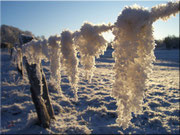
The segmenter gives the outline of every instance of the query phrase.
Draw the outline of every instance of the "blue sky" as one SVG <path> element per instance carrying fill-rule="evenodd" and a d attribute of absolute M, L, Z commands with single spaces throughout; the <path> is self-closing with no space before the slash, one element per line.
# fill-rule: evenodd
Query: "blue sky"
<path fill-rule="evenodd" d="M 1 1 L 1 24 L 11 25 L 12 26 L 17 27 L 23 30 L 28 30 L 37 36 L 45 35 L 45 37 L 49 37 L 51 35 L 60 34 L 63 30 L 67 29 L 72 31 L 79 30 L 82 24 L 86 21 L 91 22 L 96 24 L 107 23 L 111 22 L 111 24 L 115 22 L 119 14 L 123 9 L 126 5 L 130 5 L 137 4 L 146 7 L 150 8 L 158 4 L 165 3 L 168 1 L 108 1 L 88 1 L 58 1 L 17 1 L 19 2 L 11 1 Z M 179 36 L 179 14 L 177 14 L 176 17 L 172 17 L 172 18 L 165 22 L 160 20 L 153 24 L 154 28 L 154 35 L 156 39 L 161 39 L 169 35 L 174 35 Z M 107 37 L 111 39 L 111 36 Z"/>

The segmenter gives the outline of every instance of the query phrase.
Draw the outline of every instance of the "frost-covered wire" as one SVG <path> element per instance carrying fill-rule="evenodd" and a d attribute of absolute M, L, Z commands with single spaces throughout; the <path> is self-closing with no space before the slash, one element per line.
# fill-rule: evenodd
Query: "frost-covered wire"
<path fill-rule="evenodd" d="M 114 51 L 113 56 L 115 59 L 114 71 L 115 73 L 115 80 L 113 85 L 112 96 L 116 98 L 118 107 L 117 110 L 118 116 L 117 123 L 124 128 L 127 128 L 130 122 L 132 111 L 136 114 L 143 112 L 141 107 L 143 100 L 144 91 L 146 88 L 146 81 L 148 77 L 148 73 L 150 72 L 152 67 L 152 63 L 155 59 L 154 52 L 155 44 L 153 36 L 153 32 L 152 23 L 159 19 L 167 20 L 171 15 L 174 15 L 180 10 L 179 5 L 179 1 L 175 2 L 170 2 L 166 4 L 153 7 L 150 11 L 142 7 L 135 5 L 130 7 L 126 7 L 118 17 L 117 22 L 113 25 L 94 25 L 86 22 L 82 26 L 80 30 L 72 34 L 71 32 L 67 31 L 63 31 L 61 35 L 63 37 L 57 36 L 50 36 L 48 40 L 33 40 L 22 47 L 23 56 L 26 56 L 27 60 L 29 64 L 36 64 L 37 76 L 40 82 L 41 90 L 42 95 L 42 85 L 41 62 L 43 60 L 50 60 L 50 66 L 51 78 L 55 87 L 61 92 L 60 81 L 61 83 L 61 60 L 73 86 L 77 87 L 76 86 L 78 79 L 77 75 L 78 71 L 77 69 L 78 61 L 76 57 L 76 53 L 75 46 L 80 53 L 80 61 L 84 68 L 87 74 L 87 78 L 91 80 L 95 66 L 95 57 L 98 58 L 102 54 L 103 54 L 107 47 L 107 42 L 101 34 L 113 28 L 113 33 L 115 37 L 113 44 Z M 22 60 L 17 58 L 18 65 Z M 21 56 L 18 53 L 17 51 L 17 56 Z M 61 49 L 60 42 L 61 41 L 62 48 Z M 77 92 L 75 89 L 75 95 Z"/>
<path fill-rule="evenodd" d="M 77 45 L 77 49 L 80 53 L 80 57 L 81 55 L 80 61 L 86 71 L 86 75 L 88 80 L 92 80 L 91 79 L 93 75 L 93 71 L 95 67 L 95 57 L 97 58 L 102 54 L 103 54 L 107 47 L 107 42 L 100 33 L 105 32 L 111 29 L 113 27 L 109 25 L 103 25 L 105 24 L 99 25 L 94 25 L 90 23 L 87 22 L 83 24 L 79 32 L 76 32 L 74 35 L 74 40 L 76 47 Z"/>
<path fill-rule="evenodd" d="M 50 36 L 48 40 L 49 52 L 50 69 L 51 76 L 51 80 L 53 85 L 60 93 L 61 95 L 61 89 L 60 85 L 61 81 L 61 59 L 60 61 L 61 55 L 60 40 L 60 36 L 56 35 L 54 36 Z"/>
<path fill-rule="evenodd" d="M 159 19 L 165 20 L 169 19 L 172 15 L 175 16 L 180 10 L 180 3 L 179 1 L 171 2 L 173 1 L 166 3 L 168 4 L 163 4 L 155 6 L 151 8 L 151 18 L 153 22 Z"/>
<path fill-rule="evenodd" d="M 78 97 L 77 96 L 77 90 L 78 74 L 78 63 L 79 63 L 77 58 L 76 55 L 77 57 L 77 52 L 75 48 L 75 44 L 74 46 L 73 41 L 72 33 L 69 31 L 63 31 L 61 34 L 61 46 L 62 58 L 62 62 L 66 72 L 69 77 L 69 79 L 74 90 L 75 97 L 76 101 Z"/>
<path fill-rule="evenodd" d="M 113 53 L 113 57 L 115 58 L 115 63 L 114 67 L 115 75 L 115 80 L 113 85 L 112 96 L 116 98 L 118 107 L 117 109 L 118 117 L 116 121 L 121 126 L 125 129 L 129 124 L 132 117 L 130 113 L 138 114 L 142 112 L 142 107 L 141 107 L 143 100 L 144 91 L 146 88 L 146 81 L 148 77 L 148 73 L 150 72 L 152 67 L 152 63 L 155 59 L 154 52 L 155 44 L 154 40 L 153 35 L 152 23 L 156 20 L 162 18 L 168 18 L 172 14 L 177 13 L 177 4 L 169 3 L 167 5 L 159 6 L 152 8 L 151 12 L 144 8 L 136 5 L 130 7 L 126 7 L 118 17 L 117 21 L 113 30 L 113 34 L 115 35 L 113 46 L 115 50 Z M 174 9 L 171 9 L 170 5 L 174 5 L 171 7 Z"/>

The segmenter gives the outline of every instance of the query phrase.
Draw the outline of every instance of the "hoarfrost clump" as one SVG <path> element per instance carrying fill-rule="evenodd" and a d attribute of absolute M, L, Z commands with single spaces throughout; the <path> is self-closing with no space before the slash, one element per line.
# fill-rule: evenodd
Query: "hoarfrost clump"
<path fill-rule="evenodd" d="M 118 17 L 117 21 L 113 30 L 113 34 L 115 35 L 113 46 L 115 50 L 113 56 L 115 59 L 114 72 L 115 70 L 115 81 L 113 85 L 112 96 L 116 98 L 118 107 L 117 110 L 118 116 L 117 123 L 125 129 L 129 124 L 132 117 L 131 114 L 133 112 L 137 114 L 142 112 L 142 108 L 141 105 L 143 101 L 143 97 L 146 86 L 145 84 L 148 77 L 148 73 L 150 72 L 152 67 L 152 63 L 155 59 L 154 53 L 153 51 L 155 47 L 155 41 L 154 43 L 152 24 L 156 19 L 162 18 L 166 18 L 175 13 L 178 12 L 177 4 L 168 3 L 166 6 L 158 6 L 152 9 L 152 12 L 150 12 L 146 9 L 135 5 L 131 7 L 126 7 Z M 172 10 L 167 12 L 168 8 L 172 8 L 168 5 L 173 5 Z M 163 9 L 157 9 L 161 7 Z"/>
<path fill-rule="evenodd" d="M 37 78 L 38 78 L 40 82 L 41 92 L 40 94 L 42 95 L 42 86 L 43 88 L 42 79 L 41 64 L 42 59 L 43 60 L 47 61 L 48 60 L 48 56 L 47 51 L 46 51 L 42 48 L 47 48 L 47 45 L 45 40 L 32 40 L 32 41 L 27 43 L 23 45 L 22 44 L 22 48 L 23 56 L 27 56 L 26 57 L 28 64 L 33 65 L 31 64 L 36 64 L 36 72 Z"/>
<path fill-rule="evenodd" d="M 163 4 L 155 6 L 151 8 L 151 18 L 154 22 L 155 21 L 159 19 L 165 20 L 169 19 L 173 14 L 174 17 L 176 13 L 177 14 L 180 9 L 179 3 L 180 5 L 179 1 L 175 1 L 177 2 L 168 2 L 167 4 Z"/>
<path fill-rule="evenodd" d="M 113 27 L 109 25 L 94 25 L 87 22 L 86 23 L 85 22 L 78 33 L 77 31 L 74 35 L 74 41 L 76 46 L 77 44 L 77 49 L 80 53 L 81 58 L 80 59 L 81 64 L 83 65 L 85 70 L 86 70 L 86 76 L 89 81 L 90 81 L 93 75 L 93 71 L 95 67 L 95 57 L 97 58 L 102 54 L 103 54 L 107 47 L 107 42 L 100 33 L 105 32 L 111 29 Z"/>
<path fill-rule="evenodd" d="M 13 52 L 12 56 L 14 61 L 14 64 L 18 64 L 17 65 L 20 70 L 22 70 L 21 63 L 22 65 L 22 52 L 20 47 L 17 46 L 13 48 Z"/>
<path fill-rule="evenodd" d="M 56 35 L 54 36 L 50 36 L 48 40 L 49 50 L 49 56 L 50 66 L 51 80 L 53 85 L 58 91 L 58 93 L 59 91 L 61 95 L 62 94 L 61 91 L 60 83 L 61 81 L 61 63 L 60 59 L 61 55 L 60 40 L 60 36 Z"/>
<path fill-rule="evenodd" d="M 63 31 L 61 34 L 61 47 L 62 57 L 63 65 L 65 68 L 65 70 L 67 74 L 69 77 L 70 82 L 74 89 L 75 98 L 77 101 L 77 90 L 78 74 L 78 61 L 77 56 L 76 58 L 77 53 L 75 49 L 75 47 L 73 43 L 72 33 L 69 31 Z"/>

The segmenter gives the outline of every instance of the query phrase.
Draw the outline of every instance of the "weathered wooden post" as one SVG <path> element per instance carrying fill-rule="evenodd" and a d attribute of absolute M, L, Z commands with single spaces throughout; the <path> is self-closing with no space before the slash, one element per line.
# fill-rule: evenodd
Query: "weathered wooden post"
<path fill-rule="evenodd" d="M 27 61 L 26 60 L 25 65 L 27 72 L 30 84 L 31 85 L 30 88 L 32 99 L 34 103 L 38 117 L 40 124 L 45 128 L 49 127 L 50 121 L 50 117 L 47 110 L 44 100 L 41 94 L 41 89 L 40 82 L 37 77 L 36 74 L 36 64 L 29 65 Z"/>
<path fill-rule="evenodd" d="M 43 96 L 42 94 L 44 101 L 45 99 L 45 103 L 49 114 L 50 118 L 55 119 L 55 116 L 53 108 L 51 104 L 49 95 L 47 82 L 45 76 L 44 72 L 42 71 L 41 70 L 42 74 L 42 78 L 43 90 Z"/>
<path fill-rule="evenodd" d="M 48 128 L 50 124 L 50 120 L 53 119 L 55 119 L 54 111 L 51 104 L 49 95 L 48 90 L 47 81 L 46 83 L 45 73 L 44 75 L 43 71 L 41 67 L 42 80 L 43 88 L 43 92 L 41 95 L 41 89 L 40 82 L 36 74 L 36 64 L 28 64 L 26 57 L 24 57 L 24 61 L 28 76 L 30 84 L 30 89 L 33 102 L 35 106 L 38 117 L 40 123 L 44 128 Z M 20 41 L 21 45 L 25 43 L 29 42 L 34 38 L 25 36 L 20 36 Z"/>

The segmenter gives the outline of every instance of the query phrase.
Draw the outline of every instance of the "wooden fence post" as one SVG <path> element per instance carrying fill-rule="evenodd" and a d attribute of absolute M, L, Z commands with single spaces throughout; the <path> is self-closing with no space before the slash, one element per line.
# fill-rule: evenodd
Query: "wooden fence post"
<path fill-rule="evenodd" d="M 51 119 L 55 119 L 55 116 L 53 108 L 50 101 L 49 92 L 47 83 L 44 72 L 42 71 L 41 71 L 42 75 L 42 79 L 43 89 L 43 96 L 42 94 L 44 101 L 45 99 L 45 102 L 49 115 Z M 42 70 L 42 68 L 40 69 Z"/>
<path fill-rule="evenodd" d="M 30 87 L 30 88 L 32 99 L 34 103 L 38 117 L 40 123 L 44 128 L 48 128 L 50 124 L 50 117 L 43 98 L 41 94 L 41 89 L 40 82 L 37 77 L 36 74 L 36 64 L 29 65 L 27 61 L 27 59 L 25 63 L 25 64 L 29 80 L 31 86 Z"/>
<path fill-rule="evenodd" d="M 41 94 L 41 89 L 40 82 L 36 74 L 36 64 L 32 64 L 30 65 L 27 60 L 25 56 L 24 59 L 24 63 L 27 71 L 28 77 L 30 84 L 30 88 L 33 104 L 34 102 L 35 107 L 38 117 L 40 123 L 44 128 L 48 128 L 50 125 L 50 121 L 51 119 L 55 119 L 54 111 L 50 101 L 50 99 L 48 91 L 48 86 L 46 80 L 45 75 L 42 69 L 42 65 L 41 67 L 42 81 L 43 87 L 43 91 Z M 26 43 L 32 40 L 33 39 L 25 36 L 24 39 L 21 35 L 20 40 L 20 42 L 21 44 Z"/>

